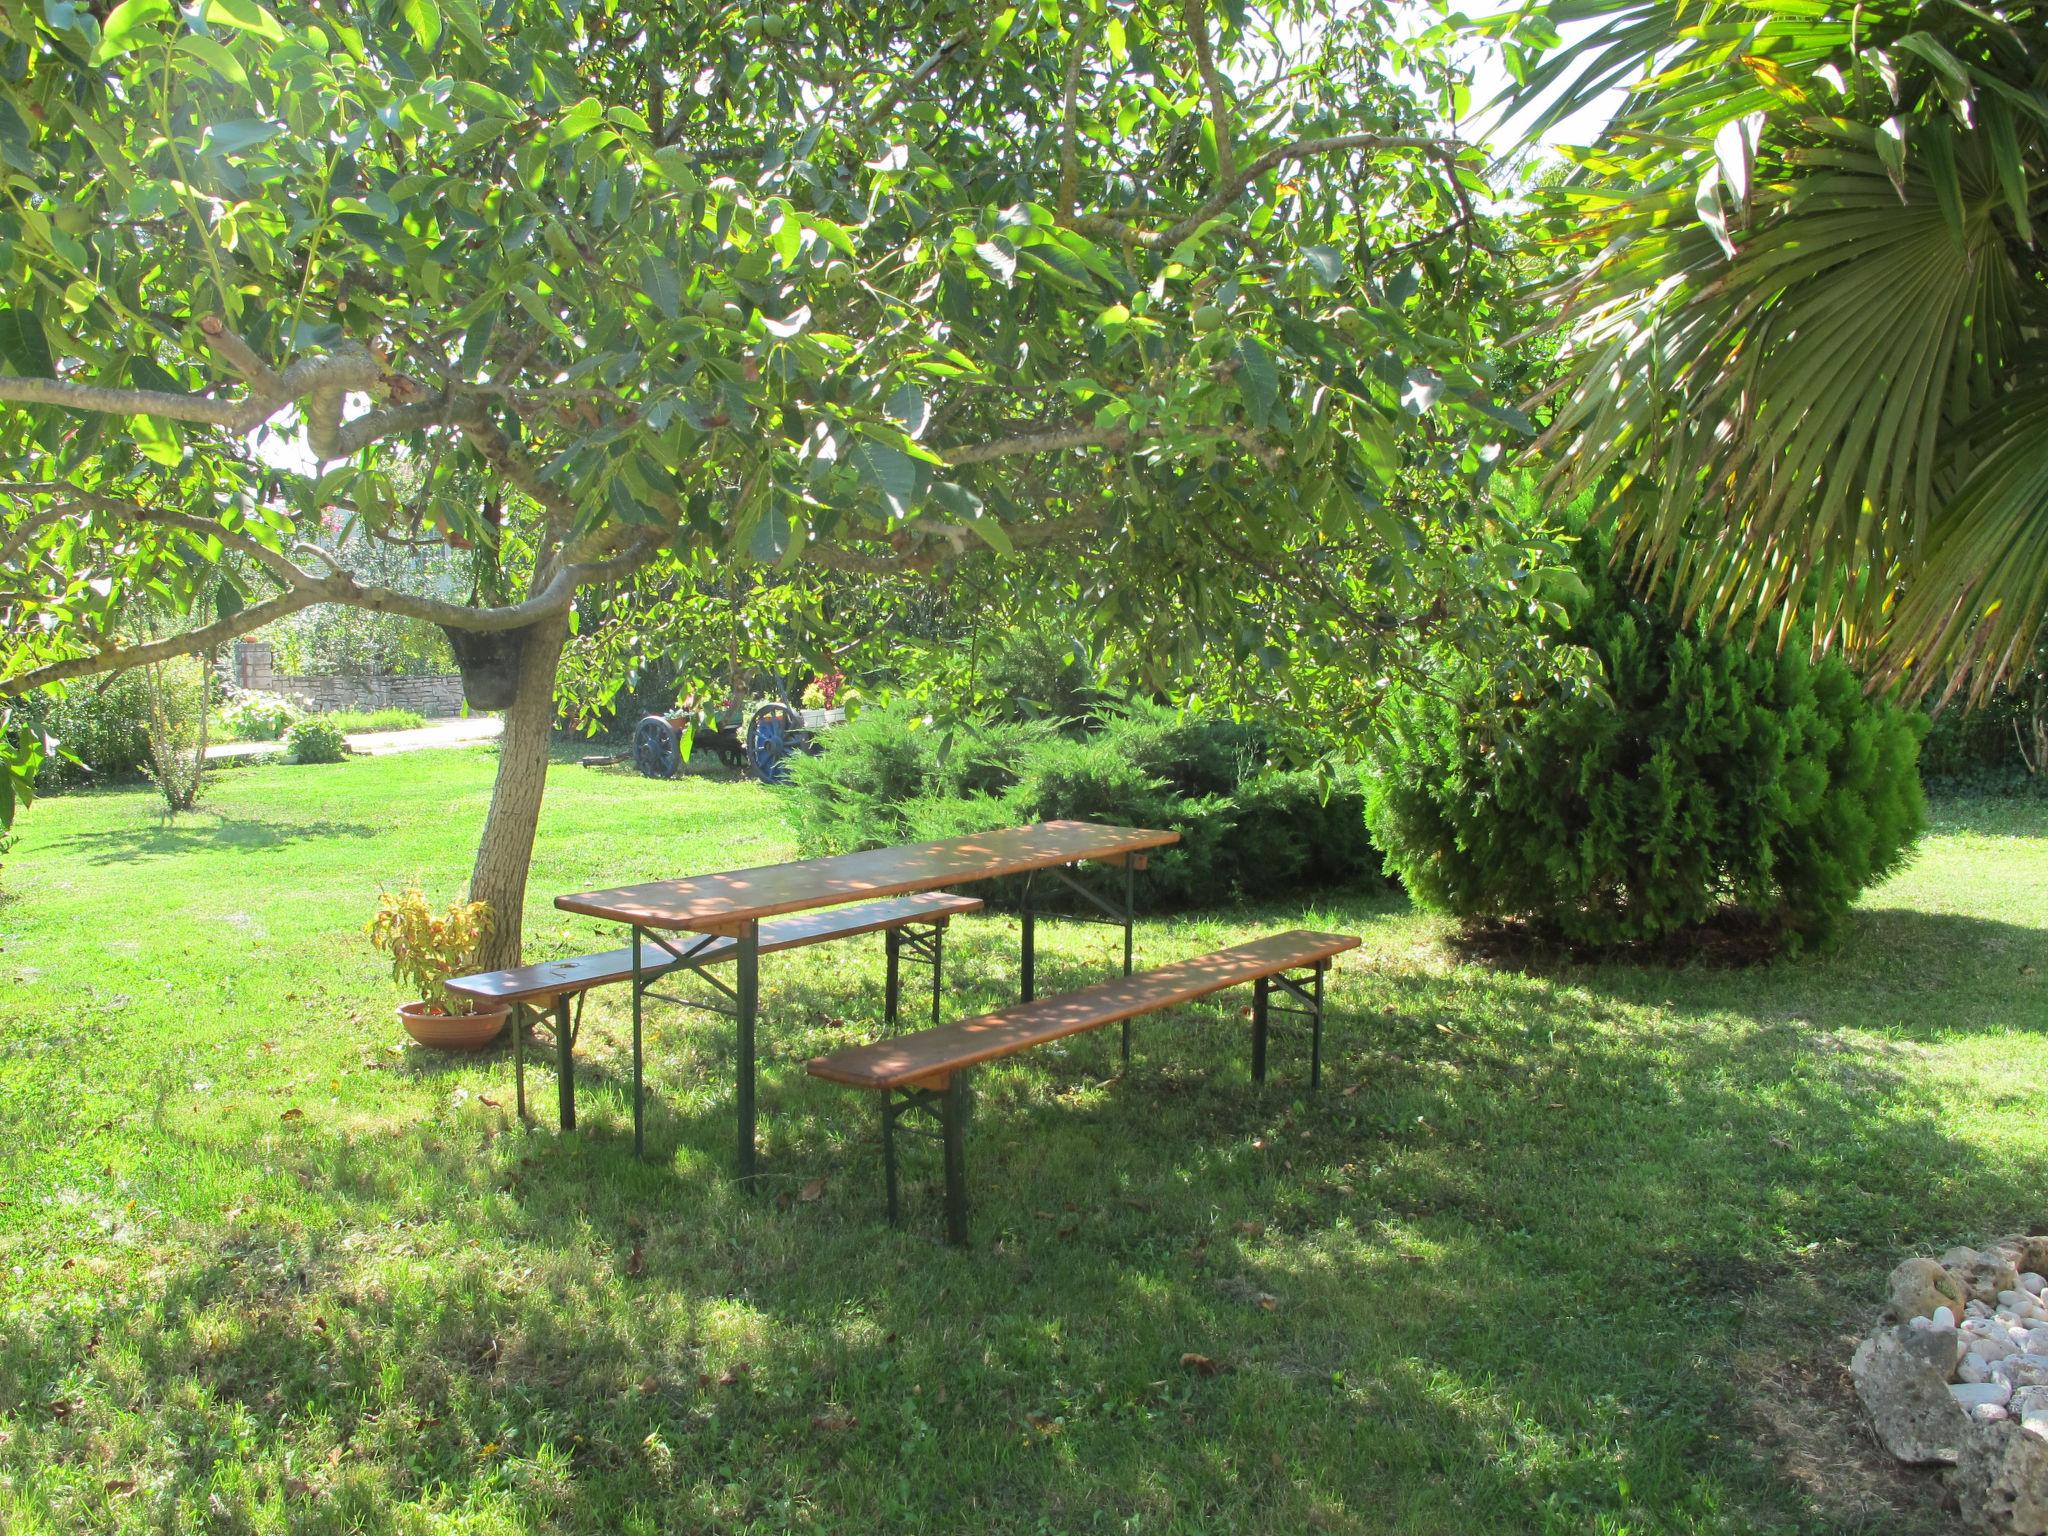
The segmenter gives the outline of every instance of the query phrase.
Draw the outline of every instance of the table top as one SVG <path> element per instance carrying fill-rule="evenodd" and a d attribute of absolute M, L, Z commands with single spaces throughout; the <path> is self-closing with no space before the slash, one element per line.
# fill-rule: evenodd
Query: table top
<path fill-rule="evenodd" d="M 648 928 L 723 932 L 753 920 L 863 899 L 910 893 L 1085 861 L 1117 861 L 1180 841 L 1178 832 L 1067 821 L 1053 821 L 988 833 L 557 897 L 557 908 Z"/>

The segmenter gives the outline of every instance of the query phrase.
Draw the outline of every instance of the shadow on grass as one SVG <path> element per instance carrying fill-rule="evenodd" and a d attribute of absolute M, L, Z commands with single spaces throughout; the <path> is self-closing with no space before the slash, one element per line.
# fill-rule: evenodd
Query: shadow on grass
<path fill-rule="evenodd" d="M 344 838 L 367 839 L 379 836 L 380 829 L 364 823 L 329 820 L 305 822 L 259 820 L 218 815 L 203 808 L 175 819 L 165 819 L 152 826 L 74 834 L 53 841 L 51 850 L 77 850 L 89 864 L 121 863 L 133 859 L 215 851 L 261 852 L 313 841 Z"/>
<path fill-rule="evenodd" d="M 528 1060 L 535 1128 L 484 1131 L 445 1116 L 386 1137 L 328 1134 L 291 1142 L 281 1160 L 325 1219 L 202 1230 L 201 1257 L 154 1297 L 17 1329 L 0 1351 L 6 1378 L 61 1402 L 88 1325 L 136 1359 L 129 1378 L 176 1389 L 185 1452 L 160 1470 L 171 1506 L 231 1523 L 284 1501 L 294 1530 L 392 1529 L 411 1500 L 562 1529 L 785 1528 L 799 1507 L 825 1530 L 960 1520 L 980 1530 L 1201 1529 L 1764 1530 L 1811 1524 L 1817 1512 L 1769 1471 L 1729 1368 L 1757 1296 L 1792 1276 L 1811 1242 L 1870 1294 L 1899 1251 L 2026 1223 L 2048 1172 L 2048 1148 L 1994 1164 L 1952 1134 L 1901 1043 L 1820 1038 L 1797 1022 L 1692 1001 L 1650 1018 L 1613 1009 L 1598 976 L 1347 972 L 1334 988 L 1323 1092 L 1306 1092 L 1306 1040 L 1276 1029 L 1268 1086 L 1250 1086 L 1239 995 L 1140 1024 L 1128 1075 L 1108 1030 L 980 1071 L 968 1154 L 975 1246 L 961 1253 L 939 1243 L 936 1151 L 907 1151 L 908 1225 L 884 1225 L 872 1098 L 806 1078 L 800 1062 L 850 1033 L 821 1020 L 876 1016 L 880 986 L 868 958 L 771 999 L 762 1089 L 763 1190 L 734 1187 L 730 1024 L 666 1012 L 649 1029 L 648 1160 L 633 1160 L 618 1015 L 592 1016 L 578 1058 L 583 1130 L 556 1136 L 546 1051 Z M 200 1432 L 225 1416 L 278 1427 L 299 1471 L 235 1472 L 233 1443 Z M 85 1455 L 87 1430 L 33 1411 L 29 1455 Z M 1002 1000 L 1004 946 L 979 943 L 966 967 L 974 1007 Z M 1914 1530 L 1934 1515 L 1887 1510 L 1885 1529 Z M 1929 919 L 1902 939 L 1939 946 L 1942 919 Z"/>

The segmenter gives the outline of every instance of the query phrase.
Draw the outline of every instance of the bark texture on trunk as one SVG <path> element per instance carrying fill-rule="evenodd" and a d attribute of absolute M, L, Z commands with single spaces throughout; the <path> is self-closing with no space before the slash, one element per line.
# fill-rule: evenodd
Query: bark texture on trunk
<path fill-rule="evenodd" d="M 566 637 L 566 621 L 559 618 L 545 620 L 526 631 L 519 661 L 517 692 L 505 713 L 497 776 L 470 883 L 470 899 L 488 901 L 496 918 L 492 937 L 481 954 L 481 969 L 511 968 L 520 964 L 525 893 L 549 761 L 557 668 Z"/>

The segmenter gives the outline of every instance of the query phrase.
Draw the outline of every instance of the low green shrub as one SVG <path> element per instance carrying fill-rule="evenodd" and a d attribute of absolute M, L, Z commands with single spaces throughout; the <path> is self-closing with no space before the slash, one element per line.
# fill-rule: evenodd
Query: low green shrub
<path fill-rule="evenodd" d="M 1259 731 L 1228 720 L 1184 718 L 1154 705 L 1130 705 L 1104 713 L 1097 728 L 1084 736 L 1062 735 L 1057 721 L 963 721 L 947 732 L 903 705 L 873 708 L 821 737 L 821 752 L 795 763 L 789 816 L 805 853 L 830 853 L 966 834 L 1054 818 L 1171 828 L 1183 834 L 1180 844 L 1152 856 L 1139 896 L 1148 907 L 1183 907 L 1282 895 L 1378 877 L 1364 822 L 1362 779 L 1354 769 L 1326 778 L 1268 767 Z M 1014 886 L 1000 885 L 990 893 L 999 902 L 1014 896 Z"/>
<path fill-rule="evenodd" d="M 288 729 L 284 738 L 290 762 L 301 764 L 324 764 L 341 762 L 348 756 L 348 747 L 343 731 L 334 724 L 332 716 L 314 716 L 300 720 Z"/>
<path fill-rule="evenodd" d="M 373 710 L 352 709 L 326 712 L 319 717 L 343 733 L 388 732 L 418 729 L 426 725 L 426 717 L 418 711 L 397 707 L 386 707 Z"/>
<path fill-rule="evenodd" d="M 291 726 L 304 716 L 305 711 L 293 700 L 284 695 L 254 690 L 239 690 L 232 694 L 218 714 L 218 739 L 230 742 L 264 742 L 280 740 Z"/>
<path fill-rule="evenodd" d="M 57 755 L 45 759 L 36 779 L 39 792 L 81 785 L 138 778 L 149 761 L 147 690 L 140 669 L 72 682 L 63 694 L 36 692 L 18 701 L 17 721 L 55 739 Z"/>
<path fill-rule="evenodd" d="M 1450 687 L 1400 696 L 1369 804 L 1370 829 L 1388 864 L 1422 903 L 1467 919 L 1522 918 L 1549 936 L 1592 946 L 1665 939 L 1734 907 L 1764 918 L 1781 934 L 1822 936 L 1860 890 L 1897 866 L 1924 825 L 1924 805 L 1915 762 L 1922 717 L 1867 697 L 1843 663 L 1737 639 L 1704 639 L 1628 589 L 1594 538 L 1581 543 L 1580 569 L 1589 591 L 1564 640 L 1587 647 L 1604 669 L 1606 694 L 1558 689 L 1530 698 L 1507 717 Z"/>

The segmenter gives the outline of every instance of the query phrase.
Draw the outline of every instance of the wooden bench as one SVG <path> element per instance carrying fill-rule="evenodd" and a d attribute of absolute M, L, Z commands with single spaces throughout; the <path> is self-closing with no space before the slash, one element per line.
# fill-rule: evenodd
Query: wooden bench
<path fill-rule="evenodd" d="M 974 1066 L 1073 1035 L 1161 1011 L 1247 982 L 1255 984 L 1251 1051 L 1253 1080 L 1264 1081 L 1269 1017 L 1275 1011 L 1308 1017 L 1312 1026 L 1311 1087 L 1319 1086 L 1324 974 L 1335 956 L 1361 945 L 1357 936 L 1294 930 L 1056 996 L 1021 1003 L 985 1015 L 836 1052 L 810 1061 L 806 1070 L 817 1078 L 881 1092 L 884 1166 L 889 1220 L 900 1219 L 894 1130 L 899 1117 L 917 1111 L 938 1119 L 943 1142 L 948 1236 L 955 1243 L 966 1242 L 964 1139 L 968 1109 L 967 1074 Z M 1276 986 L 1296 1004 L 1275 1009 L 1270 996 Z"/>
<path fill-rule="evenodd" d="M 763 954 L 877 932 L 886 936 L 885 1018 L 893 1029 L 900 1009 L 902 960 L 905 950 L 932 970 L 932 1019 L 939 1018 L 944 928 L 951 918 L 981 911 L 986 903 L 980 898 L 937 891 L 848 906 L 812 910 L 760 923 L 758 949 Z M 528 1012 L 551 1014 L 557 1055 L 559 1124 L 564 1131 L 575 1127 L 572 1053 L 581 1013 L 580 1000 L 572 1023 L 569 1003 L 600 986 L 635 981 L 634 952 L 630 947 L 451 979 L 446 990 L 488 1004 L 511 1003 L 513 1011 L 516 1096 L 519 1115 L 525 1116 L 524 1043 Z M 705 937 L 679 951 L 652 945 L 643 951 L 638 979 L 641 984 L 683 966 L 696 971 L 730 960 L 738 946 L 733 937 Z M 635 1082 L 640 1081 L 639 1042 L 636 1035 Z"/>

